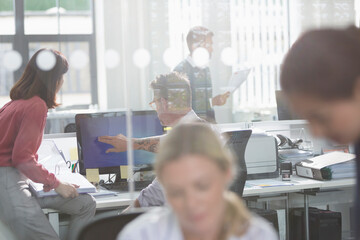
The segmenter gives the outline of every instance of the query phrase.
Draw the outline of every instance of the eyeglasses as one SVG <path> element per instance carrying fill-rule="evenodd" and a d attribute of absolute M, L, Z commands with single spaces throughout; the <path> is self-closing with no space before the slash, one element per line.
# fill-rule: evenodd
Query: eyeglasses
<path fill-rule="evenodd" d="M 156 110 L 156 102 L 160 99 L 158 98 L 156 99 L 155 99 L 149 103 L 149 106 L 154 110 Z"/>

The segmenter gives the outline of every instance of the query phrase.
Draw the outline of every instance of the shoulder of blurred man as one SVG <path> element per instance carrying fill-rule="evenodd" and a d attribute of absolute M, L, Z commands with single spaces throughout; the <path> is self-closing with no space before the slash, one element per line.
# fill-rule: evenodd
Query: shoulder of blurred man
<path fill-rule="evenodd" d="M 207 121 L 201 118 L 197 115 L 193 109 L 191 109 L 187 114 L 182 117 L 178 123 L 179 124 L 195 122 L 200 122 L 207 123 Z"/>

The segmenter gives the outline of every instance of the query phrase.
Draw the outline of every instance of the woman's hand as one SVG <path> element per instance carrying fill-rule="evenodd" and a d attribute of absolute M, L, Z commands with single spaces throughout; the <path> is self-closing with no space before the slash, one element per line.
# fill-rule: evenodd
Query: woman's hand
<path fill-rule="evenodd" d="M 79 195 L 76 189 L 77 188 L 79 188 L 79 186 L 75 184 L 66 183 L 64 182 L 60 182 L 59 186 L 56 189 L 55 187 L 55 191 L 63 197 L 66 198 L 74 198 L 78 196 Z"/>

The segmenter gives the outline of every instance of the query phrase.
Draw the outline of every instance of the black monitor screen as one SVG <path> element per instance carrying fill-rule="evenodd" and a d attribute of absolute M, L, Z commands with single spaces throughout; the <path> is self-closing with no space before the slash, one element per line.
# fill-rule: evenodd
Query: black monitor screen
<path fill-rule="evenodd" d="M 275 91 L 276 96 L 277 108 L 278 116 L 278 120 L 291 120 L 302 119 L 296 115 L 290 108 L 286 100 L 283 92 L 281 91 Z"/>
<path fill-rule="evenodd" d="M 104 113 L 81 114 L 76 115 L 77 136 L 80 172 L 85 175 L 86 169 L 99 169 L 99 174 L 112 173 L 118 173 L 120 170 L 119 166 L 128 165 L 127 156 L 127 152 L 113 153 L 106 153 L 107 149 L 112 148 L 112 145 L 97 141 L 99 136 L 114 136 L 120 134 L 126 135 L 126 116 L 125 112 L 102 112 Z M 137 138 L 154 136 L 163 134 L 163 128 L 159 120 L 155 111 L 134 111 L 132 114 L 133 137 Z M 152 164 L 155 158 L 155 154 L 142 150 L 134 150 L 134 165 Z"/>

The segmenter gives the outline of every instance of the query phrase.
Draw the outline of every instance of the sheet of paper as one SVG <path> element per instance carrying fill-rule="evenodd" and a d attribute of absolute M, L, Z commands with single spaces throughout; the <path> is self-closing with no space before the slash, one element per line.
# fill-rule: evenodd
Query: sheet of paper
<path fill-rule="evenodd" d="M 246 181 L 246 186 L 249 187 L 255 187 L 265 188 L 270 187 L 285 186 L 289 186 L 294 185 L 293 183 L 289 182 L 279 181 L 271 179 L 260 179 L 258 180 L 252 180 Z"/>
<path fill-rule="evenodd" d="M 302 166 L 316 169 L 320 169 L 324 167 L 348 161 L 355 159 L 355 155 L 353 154 L 341 152 L 332 152 L 330 153 L 325 154 L 303 161 L 302 162 Z"/>
<path fill-rule="evenodd" d="M 126 165 L 122 165 L 124 166 L 120 166 L 120 171 L 121 179 L 127 179 L 128 177 L 128 166 Z"/>
<path fill-rule="evenodd" d="M 248 76 L 251 71 L 251 68 L 246 68 L 234 72 L 231 77 L 229 81 L 228 86 L 220 88 L 222 89 L 220 90 L 227 91 L 228 91 L 232 93 L 238 88 L 240 87 L 242 83 L 243 83 L 247 80 Z"/>
<path fill-rule="evenodd" d="M 100 180 L 99 173 L 99 169 L 86 169 L 86 177 L 89 182 L 98 183 Z"/>
<path fill-rule="evenodd" d="M 70 160 L 73 161 L 77 161 L 78 159 L 78 153 L 77 148 L 71 148 L 70 150 L 69 148 L 70 154 Z"/>

